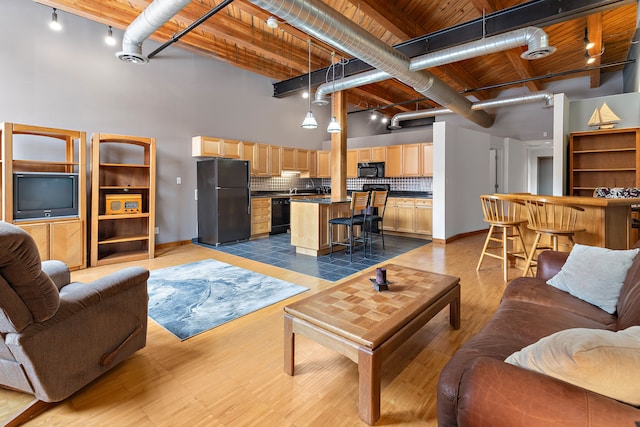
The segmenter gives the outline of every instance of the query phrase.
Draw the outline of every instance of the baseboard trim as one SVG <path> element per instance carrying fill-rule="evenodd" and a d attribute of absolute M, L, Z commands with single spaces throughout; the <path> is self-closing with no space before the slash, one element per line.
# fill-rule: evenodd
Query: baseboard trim
<path fill-rule="evenodd" d="M 454 241 L 460 239 L 467 237 L 485 233 L 488 232 L 488 229 L 481 229 L 483 230 L 478 230 L 470 232 L 461 233 L 450 237 L 446 239 L 433 239 L 433 243 L 436 244 L 445 245 Z"/>
<path fill-rule="evenodd" d="M 164 243 L 155 245 L 155 249 L 158 250 L 166 249 L 192 244 L 192 240 L 183 240 L 185 241 L 180 241 Z"/>

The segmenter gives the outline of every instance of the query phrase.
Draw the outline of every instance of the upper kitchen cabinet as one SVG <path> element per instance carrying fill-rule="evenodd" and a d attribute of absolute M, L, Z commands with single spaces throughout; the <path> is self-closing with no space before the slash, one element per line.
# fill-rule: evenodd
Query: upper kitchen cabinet
<path fill-rule="evenodd" d="M 239 159 L 243 157 L 243 147 L 241 141 L 213 137 L 201 136 L 196 136 L 192 138 L 192 157 L 222 157 Z"/>
<path fill-rule="evenodd" d="M 421 163 L 421 176 L 433 176 L 433 143 L 420 143 L 421 149 L 421 156 L 422 154 Z"/>
<path fill-rule="evenodd" d="M 371 157 L 370 161 L 375 162 L 385 162 L 386 160 L 386 150 L 384 146 L 380 146 L 378 147 L 371 147 Z"/>
<path fill-rule="evenodd" d="M 421 144 L 406 144 L 402 146 L 402 176 L 407 177 L 414 177 L 421 176 L 421 154 L 422 156 L 421 148 Z"/>
<path fill-rule="evenodd" d="M 317 178 L 331 178 L 331 152 L 328 150 L 322 150 L 317 152 Z"/>
<path fill-rule="evenodd" d="M 253 157 L 251 160 L 252 175 L 256 176 L 271 176 L 270 167 L 270 146 L 266 144 L 258 144 L 260 143 L 254 145 L 253 152 Z M 280 172 L 278 169 L 278 174 Z M 279 158 L 279 152 L 278 155 Z"/>
<path fill-rule="evenodd" d="M 355 150 L 357 153 L 357 162 L 371 162 L 372 160 L 372 152 L 371 147 L 366 147 L 368 148 L 360 148 Z"/>
<path fill-rule="evenodd" d="M 288 147 L 281 147 L 282 153 L 282 162 L 281 166 L 282 170 L 305 171 L 309 171 L 309 154 L 308 150 Z"/>
<path fill-rule="evenodd" d="M 386 155 L 385 168 L 385 177 L 402 177 L 402 145 L 395 145 L 393 146 L 387 146 L 385 154 Z"/>
<path fill-rule="evenodd" d="M 357 178 L 357 174 L 358 152 L 360 150 L 353 149 L 347 150 L 347 154 L 346 158 L 347 162 L 347 178 Z"/>
<path fill-rule="evenodd" d="M 268 171 L 270 176 L 280 176 L 282 171 L 282 147 L 273 145 L 268 145 L 268 160 L 269 166 Z"/>

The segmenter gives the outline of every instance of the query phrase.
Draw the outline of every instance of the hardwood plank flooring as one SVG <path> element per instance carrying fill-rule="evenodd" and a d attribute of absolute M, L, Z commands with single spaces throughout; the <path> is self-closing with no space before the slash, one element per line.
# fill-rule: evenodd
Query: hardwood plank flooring
<path fill-rule="evenodd" d="M 124 362 L 77 393 L 26 424 L 30 426 L 127 426 L 365 426 L 358 416 L 358 366 L 348 359 L 301 336 L 296 337 L 296 376 L 290 377 L 283 372 L 283 305 L 335 284 L 330 282 L 193 245 L 187 245 L 156 252 L 156 259 L 86 269 L 71 273 L 74 281 L 90 281 L 129 265 L 139 265 L 154 269 L 212 258 L 308 287 L 309 291 L 181 342 L 150 319 L 147 346 Z M 443 310 L 392 355 L 383 367 L 380 425 L 436 426 L 436 387 L 440 370 L 459 346 L 482 327 L 495 310 L 505 287 L 499 260 L 487 261 L 479 273 L 475 269 L 485 236 L 476 234 L 445 245 L 430 244 L 406 253 L 389 262 L 461 277 L 462 292 L 462 328 L 457 331 L 449 327 L 448 308 Z M 5 419 L 32 396 L 0 390 L 0 420 Z M 519 276 L 520 270 L 510 269 L 510 277 Z"/>

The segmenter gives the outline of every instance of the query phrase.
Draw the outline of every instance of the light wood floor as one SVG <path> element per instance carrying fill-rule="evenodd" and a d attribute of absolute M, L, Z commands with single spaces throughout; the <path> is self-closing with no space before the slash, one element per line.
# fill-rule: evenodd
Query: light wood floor
<path fill-rule="evenodd" d="M 301 336 L 296 339 L 296 374 L 293 378 L 283 373 L 283 305 L 333 285 L 333 283 L 192 245 L 158 251 L 155 260 L 92 268 L 72 273 L 72 280 L 89 281 L 128 265 L 143 265 L 151 270 L 208 258 L 213 258 L 308 287 L 310 291 L 181 342 L 150 319 L 147 346 L 114 369 L 68 399 L 40 415 L 26 425 L 33 426 L 320 426 L 365 426 L 358 416 L 357 403 L 358 367 L 348 359 Z M 499 260 L 487 260 L 479 273 L 475 268 L 485 235 L 475 235 L 444 245 L 429 244 L 393 259 L 394 263 L 461 277 L 462 291 L 462 327 L 457 332 L 449 327 L 447 307 L 395 352 L 385 364 L 382 382 L 380 425 L 436 426 L 436 388 L 439 371 L 459 346 L 482 327 L 494 311 L 505 288 Z M 9 391 L 0 391 L 0 420 L 27 402 L 32 397 Z M 510 269 L 510 278 L 520 274 L 520 270 Z"/>

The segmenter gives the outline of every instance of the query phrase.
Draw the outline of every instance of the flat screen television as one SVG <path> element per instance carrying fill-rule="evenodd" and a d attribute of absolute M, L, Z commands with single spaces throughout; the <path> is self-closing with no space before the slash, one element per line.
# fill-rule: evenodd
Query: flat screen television
<path fill-rule="evenodd" d="M 13 196 L 14 220 L 36 219 L 56 217 L 71 217 L 78 216 L 78 174 L 72 173 L 21 172 L 13 174 Z"/>

